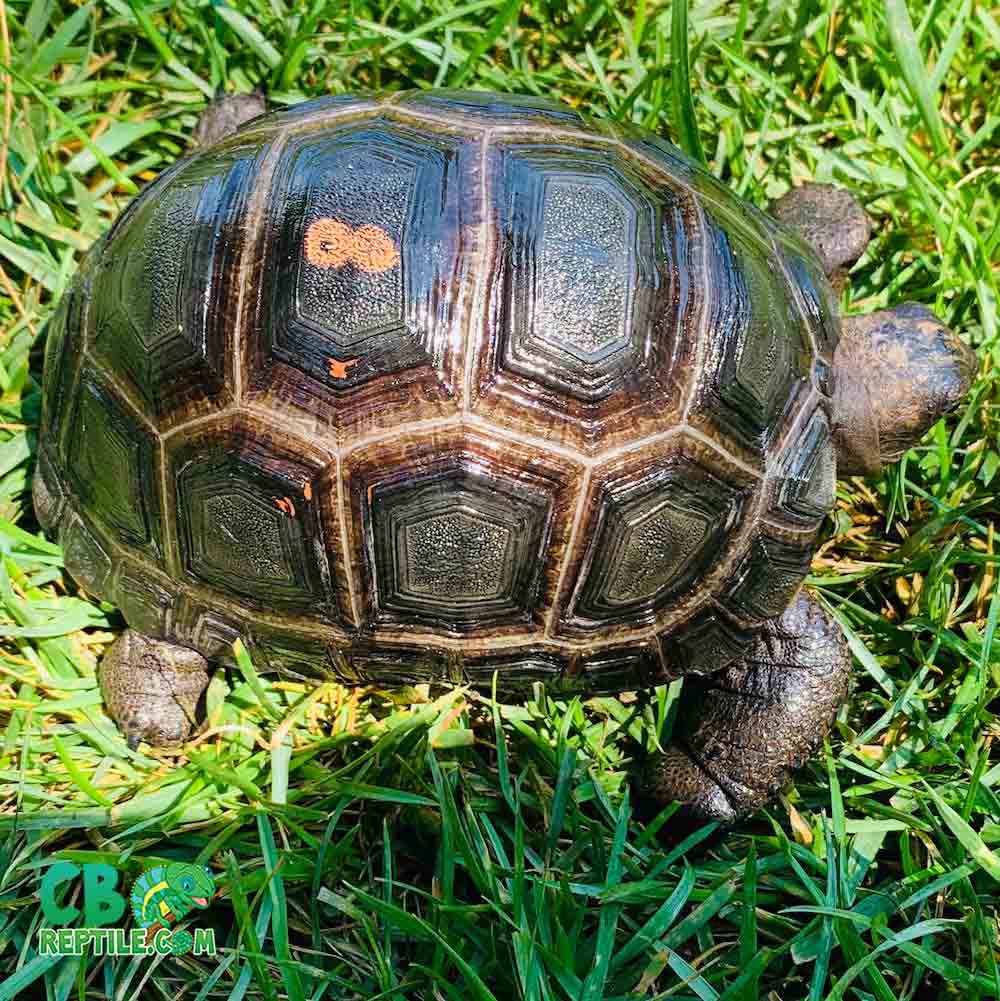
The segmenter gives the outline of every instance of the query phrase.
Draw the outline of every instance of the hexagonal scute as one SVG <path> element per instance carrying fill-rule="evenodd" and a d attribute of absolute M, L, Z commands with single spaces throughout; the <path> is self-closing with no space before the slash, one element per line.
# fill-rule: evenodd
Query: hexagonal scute
<path fill-rule="evenodd" d="M 753 490 L 752 480 L 735 467 L 728 467 L 720 457 L 701 455 L 680 441 L 659 448 L 659 454 L 630 456 L 595 471 L 584 519 L 577 536 L 582 541 L 567 574 L 568 591 L 560 619 L 560 632 L 595 632 L 615 626 L 634 628 L 652 623 L 705 585 L 705 577 L 722 562 L 729 550 L 731 538 L 740 530 Z"/>
<path fill-rule="evenodd" d="M 329 124 L 291 136 L 279 157 L 265 214 L 263 289 L 257 314 L 250 322 L 248 361 L 252 396 L 277 399 L 351 435 L 399 421 L 456 412 L 461 389 L 459 372 L 467 296 L 472 288 L 472 246 L 479 209 L 473 194 L 478 187 L 471 140 L 443 132 L 417 131 L 382 117 Z"/>
<path fill-rule="evenodd" d="M 168 482 L 174 483 L 174 517 L 181 579 L 214 589 L 222 595 L 265 610 L 282 609 L 323 620 L 335 619 L 337 615 L 331 592 L 322 520 L 315 500 L 322 489 L 317 479 L 325 463 L 302 442 L 284 441 L 272 428 L 226 424 L 198 428 L 168 441 Z"/>
<path fill-rule="evenodd" d="M 464 635 L 481 631 L 524 631 L 537 627 L 551 599 L 569 529 L 569 517 L 580 471 L 558 457 L 545 457 L 517 445 L 457 430 L 433 432 L 367 447 L 346 458 L 345 471 L 352 507 L 347 531 L 355 536 L 354 551 L 361 550 L 360 558 L 351 561 L 365 572 L 356 587 L 365 594 L 366 619 L 371 628 L 423 629 Z"/>
<path fill-rule="evenodd" d="M 181 420 L 195 410 L 203 413 L 207 404 L 224 405 L 231 397 L 226 375 L 225 342 L 234 321 L 240 282 L 236 267 L 246 229 L 246 204 L 263 152 L 259 146 L 234 145 L 181 161 L 146 188 L 119 219 L 104 244 L 94 282 L 90 324 L 94 351 L 103 363 L 125 380 L 150 414 L 168 424 Z"/>
<path fill-rule="evenodd" d="M 513 227 L 515 218 L 531 218 L 535 213 L 525 207 L 538 201 L 539 233 L 515 235 L 515 250 L 523 259 L 512 263 L 513 278 L 508 308 L 510 318 L 501 363 L 502 367 L 588 401 L 606 398 L 625 372 L 643 362 L 644 330 L 632 324 L 631 293 L 639 266 L 651 256 L 652 231 L 650 213 L 633 204 L 619 186 L 600 176 L 579 178 L 546 172 L 532 168 L 530 156 L 511 158 L 523 175 L 512 183 L 510 214 L 503 225 Z M 518 275 L 528 275 L 535 273 L 530 294 L 527 281 L 518 289 Z"/>
<path fill-rule="evenodd" d="M 669 428 L 678 420 L 685 381 L 684 364 L 693 356 L 695 303 L 690 291 L 693 204 L 664 177 L 653 178 L 619 151 L 605 147 L 589 148 L 584 140 L 570 146 L 526 139 L 504 139 L 489 150 L 489 187 L 497 249 L 487 280 L 489 295 L 486 329 L 478 333 L 472 391 L 474 412 L 592 453 L 617 441 Z"/>
<path fill-rule="evenodd" d="M 92 521 L 105 527 L 125 546 L 146 550 L 156 558 L 160 552 L 160 493 L 156 438 L 101 379 L 90 365 L 85 365 L 80 378 L 64 445 L 67 476 L 76 507 Z"/>
<path fill-rule="evenodd" d="M 719 427 L 757 458 L 766 456 L 797 399 L 807 390 L 812 363 L 812 348 L 802 317 L 780 268 L 775 266 L 775 252 L 765 232 L 755 235 L 745 218 L 723 215 L 716 206 L 707 205 L 709 298 L 712 309 L 707 325 L 709 351 L 702 385 L 690 423 L 712 435 Z"/>
<path fill-rule="evenodd" d="M 518 489 L 516 483 L 484 475 L 473 469 L 457 467 L 412 482 L 376 488 L 371 504 L 380 616 L 447 622 L 451 626 L 524 617 L 537 596 L 539 563 L 537 559 L 548 514 L 547 497 Z"/>

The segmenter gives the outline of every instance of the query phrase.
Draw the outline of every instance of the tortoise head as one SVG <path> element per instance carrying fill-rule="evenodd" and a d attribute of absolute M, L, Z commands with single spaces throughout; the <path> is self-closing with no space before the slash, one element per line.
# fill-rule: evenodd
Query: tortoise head
<path fill-rule="evenodd" d="M 925 306 L 909 303 L 864 316 L 850 316 L 842 319 L 843 333 L 834 355 L 832 416 L 838 475 L 878 475 L 885 464 L 897 461 L 940 417 L 956 408 L 968 391 L 976 374 L 976 355 Z"/>
<path fill-rule="evenodd" d="M 215 890 L 214 878 L 207 867 L 191 863 L 172 863 L 166 867 L 166 880 L 172 894 L 171 909 L 178 916 L 189 911 L 193 906 L 203 910 L 208 907 Z"/>
<path fill-rule="evenodd" d="M 976 355 L 925 306 L 909 303 L 864 316 L 849 316 L 842 319 L 842 336 L 834 354 L 832 418 L 838 475 L 878 475 L 885 464 L 897 461 L 942 416 L 956 408 L 972 384 L 977 366 Z M 859 201 L 850 192 L 828 184 L 812 183 L 793 189 L 769 206 L 774 219 L 809 245 L 835 287 L 846 281 L 846 272 L 862 256 L 871 236 L 871 223 Z"/>

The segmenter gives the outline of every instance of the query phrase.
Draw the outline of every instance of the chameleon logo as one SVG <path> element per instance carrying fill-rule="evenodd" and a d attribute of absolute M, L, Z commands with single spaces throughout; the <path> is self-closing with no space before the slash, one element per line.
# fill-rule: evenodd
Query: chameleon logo
<path fill-rule="evenodd" d="M 38 929 L 38 948 L 41 955 L 60 956 L 104 955 L 131 956 L 174 954 L 216 955 L 214 928 L 195 928 L 193 935 L 185 929 L 175 930 L 173 926 L 194 909 L 206 909 L 215 895 L 215 879 L 207 867 L 193 863 L 176 862 L 150 867 L 135 880 L 128 898 L 116 888 L 121 872 L 104 862 L 85 862 L 78 864 L 67 859 L 57 859 L 47 866 L 39 887 L 39 899 L 45 920 Z M 134 927 L 128 929 L 116 925 L 125 914 L 129 902 L 134 919 Z M 82 893 L 68 888 L 82 877 Z"/>
<path fill-rule="evenodd" d="M 157 927 L 169 928 L 194 908 L 207 909 L 215 891 L 214 877 L 207 867 L 190 863 L 172 863 L 154 867 L 142 873 L 133 885 L 130 900 L 136 924 L 149 932 Z M 174 954 L 181 955 L 190 951 L 194 941 L 189 931 L 172 931 L 170 947 Z"/>

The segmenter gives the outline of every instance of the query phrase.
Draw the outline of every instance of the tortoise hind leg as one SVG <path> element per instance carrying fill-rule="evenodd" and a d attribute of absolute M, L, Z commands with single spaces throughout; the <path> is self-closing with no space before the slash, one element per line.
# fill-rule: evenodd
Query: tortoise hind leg
<path fill-rule="evenodd" d="M 221 92 L 213 99 L 202 113 L 192 137 L 193 143 L 198 148 L 210 146 L 234 133 L 245 123 L 267 112 L 267 100 L 260 90 L 247 94 L 228 94 Z"/>
<path fill-rule="evenodd" d="M 209 680 L 207 660 L 195 650 L 151 637 L 127 628 L 105 653 L 98 671 L 100 685 L 107 710 L 122 730 L 130 747 L 134 750 L 142 740 L 159 747 L 178 747 L 189 737 L 195 723 L 198 704 Z"/>
<path fill-rule="evenodd" d="M 792 189 L 769 206 L 768 210 L 773 217 L 798 234 L 815 251 L 828 277 L 835 280 L 848 270 L 861 256 L 871 237 L 871 222 L 861 205 L 851 192 L 833 185 L 813 182 Z"/>
<path fill-rule="evenodd" d="M 837 710 L 846 698 L 851 661 L 845 638 L 838 625 L 813 598 L 802 592 L 779 618 L 765 624 L 746 656 L 714 675 L 687 677 L 682 691 L 673 743 L 664 754 L 650 760 L 640 780 L 641 793 L 660 807 L 671 801 L 681 801 L 689 818 L 732 822 L 756 811 L 778 791 L 791 770 L 801 765 L 826 733 Z"/>

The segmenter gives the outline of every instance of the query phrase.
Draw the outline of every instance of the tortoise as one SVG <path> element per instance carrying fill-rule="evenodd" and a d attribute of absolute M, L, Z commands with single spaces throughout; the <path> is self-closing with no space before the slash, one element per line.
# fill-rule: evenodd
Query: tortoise
<path fill-rule="evenodd" d="M 178 745 L 190 735 L 211 665 L 230 662 L 240 637 L 262 669 L 297 678 L 335 678 L 347 684 L 468 684 L 515 697 L 540 680 L 554 693 L 615 694 L 684 677 L 672 745 L 644 763 L 637 781 L 652 804 L 677 801 L 693 816 L 730 821 L 756 810 L 809 754 L 846 698 L 851 656 L 835 618 L 802 586 L 840 475 L 878 475 L 963 398 L 975 373 L 975 354 L 926 308 L 913 304 L 840 319 L 834 290 L 870 240 L 870 221 L 852 194 L 824 183 L 795 187 L 764 212 L 738 197 L 666 140 L 623 124 L 589 119 L 561 103 L 480 92 L 426 90 L 328 96 L 261 115 L 261 98 L 219 102 L 200 126 L 201 146 L 148 185 L 86 256 L 48 331 L 34 506 L 41 525 L 63 545 L 67 570 L 87 592 L 118 605 L 128 625 L 98 667 L 105 704 L 131 744 Z"/>

